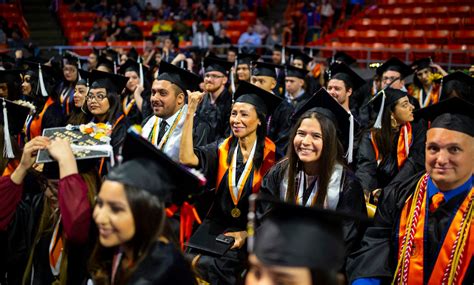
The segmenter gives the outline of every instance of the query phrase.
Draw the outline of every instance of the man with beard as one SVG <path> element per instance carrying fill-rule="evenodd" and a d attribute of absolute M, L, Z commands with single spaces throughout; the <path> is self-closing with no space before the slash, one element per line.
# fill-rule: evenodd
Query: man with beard
<path fill-rule="evenodd" d="M 205 74 L 204 79 L 204 90 L 206 93 L 196 112 L 196 119 L 194 123 L 195 134 L 196 133 L 201 135 L 196 143 L 198 145 L 203 145 L 228 136 L 230 130 L 228 121 L 230 116 L 230 112 L 232 103 L 232 94 L 230 94 L 226 87 L 229 71 L 233 64 L 227 61 L 212 57 L 207 57 L 204 61 Z M 208 128 L 208 132 L 204 131 Z M 210 130 L 208 126 L 210 123 Z"/>
<path fill-rule="evenodd" d="M 196 75 L 183 69 L 177 67 L 162 60 L 160 67 L 159 74 L 152 84 L 150 102 L 154 114 L 144 120 L 142 132 L 142 136 L 160 149 L 176 162 L 179 158 L 179 148 L 182 130 L 187 111 L 186 96 L 186 90 L 195 91 L 199 90 L 199 86 L 201 79 Z"/>

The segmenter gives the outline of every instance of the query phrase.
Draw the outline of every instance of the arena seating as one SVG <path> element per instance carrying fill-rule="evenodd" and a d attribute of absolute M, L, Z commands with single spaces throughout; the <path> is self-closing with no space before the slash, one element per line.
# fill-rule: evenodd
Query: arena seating
<path fill-rule="evenodd" d="M 24 38 L 28 38 L 29 37 L 28 26 L 23 16 L 22 10 L 21 9 L 19 5 L 15 3 L 16 4 L 0 4 L 0 16 L 6 19 L 9 24 L 9 27 L 12 28 L 14 24 L 17 24 Z"/>
<path fill-rule="evenodd" d="M 451 59 L 453 63 L 466 63 L 474 59 L 474 8 L 471 0 L 390 0 L 388 1 L 378 1 L 377 5 L 368 7 L 353 17 L 338 29 L 320 40 L 311 44 L 334 46 L 334 42 L 340 43 L 339 47 L 347 47 L 358 48 L 347 52 L 359 58 L 365 58 L 368 52 L 363 48 L 384 48 L 386 52 L 370 52 L 371 60 L 381 60 L 393 55 L 405 58 L 406 50 L 410 50 L 407 60 L 409 61 L 422 56 L 429 56 L 441 61 Z"/>

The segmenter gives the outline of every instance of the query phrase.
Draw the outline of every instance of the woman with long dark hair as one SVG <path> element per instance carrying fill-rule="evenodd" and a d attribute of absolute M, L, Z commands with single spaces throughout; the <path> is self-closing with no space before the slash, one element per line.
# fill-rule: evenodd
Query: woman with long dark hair
<path fill-rule="evenodd" d="M 444 76 L 448 75 L 446 71 L 442 69 L 439 65 L 433 63 L 432 58 L 423 58 L 413 62 L 412 66 L 411 66 L 414 71 L 413 82 L 408 88 L 408 93 L 416 99 L 419 103 L 421 108 L 427 107 L 427 106 L 438 103 L 440 99 L 442 88 L 441 84 L 437 81 Z"/>
<path fill-rule="evenodd" d="M 125 137 L 126 131 L 125 115 L 122 112 L 118 95 L 124 88 L 128 79 L 122 76 L 94 70 L 91 74 L 90 82 L 91 82 L 90 88 L 86 98 L 85 104 L 87 104 L 86 115 L 92 116 L 92 122 L 96 123 L 103 123 L 109 125 L 111 128 L 111 139 L 110 144 L 112 145 L 114 153 L 117 155 Z M 100 176 L 106 174 L 106 169 L 105 165 L 106 159 L 102 159 L 99 169 Z"/>
<path fill-rule="evenodd" d="M 372 195 L 378 197 L 380 190 L 388 185 L 397 181 L 402 181 L 422 170 L 424 166 L 424 144 L 426 132 L 425 123 L 421 121 L 415 122 L 413 114 L 414 107 L 410 102 L 407 93 L 396 89 L 388 88 L 375 103 L 380 105 L 378 117 L 371 130 L 369 130 L 362 136 L 358 154 L 356 175 L 359 179 L 365 192 L 366 196 Z"/>
<path fill-rule="evenodd" d="M 345 136 L 337 129 L 342 129 L 348 125 L 347 112 L 322 88 L 318 93 L 294 114 L 294 119 L 298 118 L 289 138 L 289 145 L 286 157 L 272 167 L 263 180 L 261 192 L 278 198 L 283 201 L 309 207 L 314 207 L 363 214 L 367 214 L 362 189 L 354 174 L 345 164 L 343 156 L 343 148 L 338 136 Z M 346 246 L 346 258 L 357 246 L 362 233 L 359 225 L 355 222 L 346 222 L 344 226 L 344 239 Z M 259 217 L 268 212 L 270 205 L 262 203 L 259 213 Z M 331 105 L 317 99 L 323 96 L 327 98 Z"/>
<path fill-rule="evenodd" d="M 99 232 L 99 239 L 90 260 L 89 271 L 95 284 L 176 284 L 181 285 L 194 284 L 195 280 L 188 265 L 177 246 L 167 223 L 165 203 L 173 201 L 173 194 L 182 191 L 193 192 L 202 183 L 199 179 L 182 168 L 151 144 L 137 134 L 129 134 L 125 141 L 122 154 L 125 162 L 108 173 L 97 197 L 93 217 Z"/>
<path fill-rule="evenodd" d="M 266 137 L 266 118 L 280 102 L 280 98 L 247 82 L 242 82 L 234 95 L 235 101 L 232 107 L 229 123 L 233 133 L 222 142 L 218 141 L 205 146 L 193 148 L 192 130 L 194 113 L 204 94 L 199 92 L 188 93 L 188 111 L 183 129 L 180 152 L 180 162 L 188 166 L 200 169 L 210 182 L 218 181 L 209 187 L 215 188 L 214 202 L 209 212 L 196 232 L 190 239 L 190 246 L 197 245 L 191 250 L 191 254 L 198 254 L 194 261 L 198 270 L 204 279 L 213 284 L 236 284 L 239 274 L 244 270 L 243 263 L 245 256 L 244 245 L 247 237 L 246 228 L 249 195 L 259 191 L 261 179 L 265 173 L 273 164 L 275 160 L 275 144 Z M 220 234 L 234 239 L 230 250 L 225 251 L 221 256 L 215 257 L 207 250 L 201 251 L 196 249 L 201 243 L 213 245 Z"/>
<path fill-rule="evenodd" d="M 86 97 L 89 91 L 89 81 L 90 73 L 86 71 L 79 70 L 80 78 L 77 82 L 74 89 L 73 100 L 73 106 L 66 124 L 77 125 L 89 123 L 92 117 L 91 114 L 87 114 L 85 110 L 86 106 L 85 106 Z"/>
<path fill-rule="evenodd" d="M 74 105 L 73 98 L 75 90 L 75 86 L 79 78 L 80 61 L 77 57 L 70 54 L 71 53 L 67 53 L 63 56 L 62 67 L 62 80 L 59 84 L 57 88 L 57 92 L 59 95 L 59 101 L 63 110 L 64 116 L 69 117 L 72 111 Z"/>
<path fill-rule="evenodd" d="M 39 136 L 33 139 L 25 145 L 20 163 L 12 174 L 0 178 L 0 231 L 5 231 L 7 236 L 6 273 L 8 284 L 83 284 L 87 277 L 86 264 L 89 252 L 88 248 L 91 213 L 91 205 L 100 183 L 94 163 L 84 162 L 77 164 L 68 142 L 60 139 L 51 140 L 46 137 Z M 36 159 L 37 151 L 47 149 L 49 153 L 57 162 L 45 164 L 41 173 L 32 168 Z"/>

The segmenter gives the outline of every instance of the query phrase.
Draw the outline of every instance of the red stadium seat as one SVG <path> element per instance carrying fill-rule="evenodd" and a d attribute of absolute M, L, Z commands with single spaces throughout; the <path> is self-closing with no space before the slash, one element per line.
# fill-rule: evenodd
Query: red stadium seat
<path fill-rule="evenodd" d="M 474 45 L 474 30 L 461 30 L 453 32 L 455 33 L 451 41 L 451 43 L 455 44 L 459 44 Z"/>
<path fill-rule="evenodd" d="M 394 44 L 391 44 L 390 48 L 395 49 L 397 50 L 392 50 L 388 52 L 387 58 L 394 56 L 402 60 L 410 60 L 410 56 L 411 44 L 403 43 L 398 43 Z M 407 56 L 408 53 L 408 58 Z"/>
<path fill-rule="evenodd" d="M 463 28 L 467 30 L 471 30 L 474 29 L 474 17 L 467 17 L 469 18 L 464 18 L 462 22 L 462 24 Z"/>
<path fill-rule="evenodd" d="M 438 48 L 438 46 L 433 44 L 418 44 L 416 45 L 412 45 L 412 59 L 415 59 L 429 57 L 435 58 L 436 52 Z"/>
<path fill-rule="evenodd" d="M 379 31 L 377 35 L 377 40 L 382 43 L 396 43 L 400 41 L 400 36 L 401 38 L 402 33 L 397 30 L 391 29 L 393 30 L 383 31 Z"/>
<path fill-rule="evenodd" d="M 382 43 L 373 43 L 368 46 L 374 50 L 370 51 L 370 55 L 369 55 L 369 51 L 367 55 L 368 60 L 384 60 L 388 58 L 387 55 L 388 54 L 384 51 L 377 51 L 383 49 L 384 49 L 388 46 L 386 44 Z"/>
<path fill-rule="evenodd" d="M 438 21 L 438 28 L 444 30 L 442 29 L 449 30 L 456 30 L 460 28 L 462 24 L 461 18 L 457 17 L 453 17 L 455 18 L 440 18 Z"/>
<path fill-rule="evenodd" d="M 427 16 L 436 17 L 446 17 L 449 9 L 448 8 L 447 6 L 440 6 L 436 7 L 431 7 L 426 9 L 426 14 Z"/>
<path fill-rule="evenodd" d="M 446 30 L 436 30 L 432 31 L 427 31 L 425 34 L 426 41 L 429 43 L 441 45 L 443 44 L 447 44 L 449 42 L 450 38 L 450 31 Z"/>
<path fill-rule="evenodd" d="M 410 18 L 402 18 L 400 19 L 392 19 L 391 21 L 391 25 L 392 29 L 405 30 L 411 29 L 414 21 Z"/>
<path fill-rule="evenodd" d="M 437 22 L 438 24 L 437 18 L 433 18 L 423 18 L 415 19 L 415 27 L 418 29 L 429 30 L 433 30 L 437 28 Z"/>
<path fill-rule="evenodd" d="M 353 42 L 357 39 L 358 33 L 358 31 L 354 30 L 351 29 L 351 30 L 342 31 L 336 35 L 341 43 L 349 43 Z"/>
<path fill-rule="evenodd" d="M 372 43 L 376 40 L 377 32 L 378 31 L 372 30 L 369 30 L 365 31 L 359 31 L 357 35 L 357 38 L 360 43 Z"/>
<path fill-rule="evenodd" d="M 460 64 L 468 62 L 469 58 L 468 53 L 465 51 L 469 50 L 467 45 L 445 45 L 441 54 L 441 61 L 444 62 L 460 63 Z"/>
<path fill-rule="evenodd" d="M 422 44 L 426 43 L 425 36 L 425 31 L 423 30 L 413 30 L 409 31 L 405 31 L 403 34 L 403 38 L 405 41 L 406 42 L 414 44 Z"/>
<path fill-rule="evenodd" d="M 472 3 L 471 1 L 471 5 L 462 6 L 452 7 L 448 10 L 448 14 L 452 17 L 469 17 L 471 16 L 473 11 L 472 7 Z"/>

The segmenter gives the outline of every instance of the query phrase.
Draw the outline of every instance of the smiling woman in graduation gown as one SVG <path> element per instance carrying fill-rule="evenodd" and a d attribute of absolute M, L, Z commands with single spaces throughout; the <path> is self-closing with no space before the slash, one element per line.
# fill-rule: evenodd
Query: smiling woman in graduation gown
<path fill-rule="evenodd" d="M 284 201 L 308 207 L 314 207 L 354 213 L 361 215 L 367 215 L 362 189 L 353 172 L 344 165 L 342 144 L 338 139 L 336 128 L 343 129 L 349 124 L 347 111 L 324 90 L 320 89 L 314 96 L 295 113 L 295 118 L 298 118 L 290 137 L 288 154 L 284 159 L 270 169 L 262 181 L 261 193 L 270 195 Z M 362 227 L 356 221 L 346 221 L 344 225 L 344 239 L 346 246 L 346 256 L 357 248 L 363 231 Z M 271 207 L 270 204 L 262 202 L 258 211 L 259 217 L 267 213 Z M 338 135 L 343 140 L 348 136 Z"/>
<path fill-rule="evenodd" d="M 201 170 L 215 189 L 214 203 L 209 213 L 190 241 L 198 239 L 207 243 L 213 243 L 218 235 L 223 234 L 234 237 L 235 241 L 231 250 L 227 251 L 223 256 L 217 257 L 201 252 L 202 256 L 197 263 L 198 269 L 205 279 L 214 284 L 235 284 L 239 274 L 244 270 L 242 262 L 245 258 L 245 252 L 243 247 L 246 237 L 246 217 L 248 210 L 248 198 L 251 193 L 255 193 L 259 191 L 261 179 L 265 173 L 275 161 L 275 146 L 272 141 L 266 138 L 266 117 L 277 105 L 282 99 L 247 82 L 242 81 L 235 95 L 236 100 L 231 111 L 230 124 L 233 134 L 224 141 L 217 141 L 208 145 L 193 149 L 192 138 L 192 127 L 194 111 L 203 94 L 198 92 L 190 93 L 188 98 L 188 112 L 183 131 L 180 153 L 180 160 L 183 164 L 197 168 Z"/>

